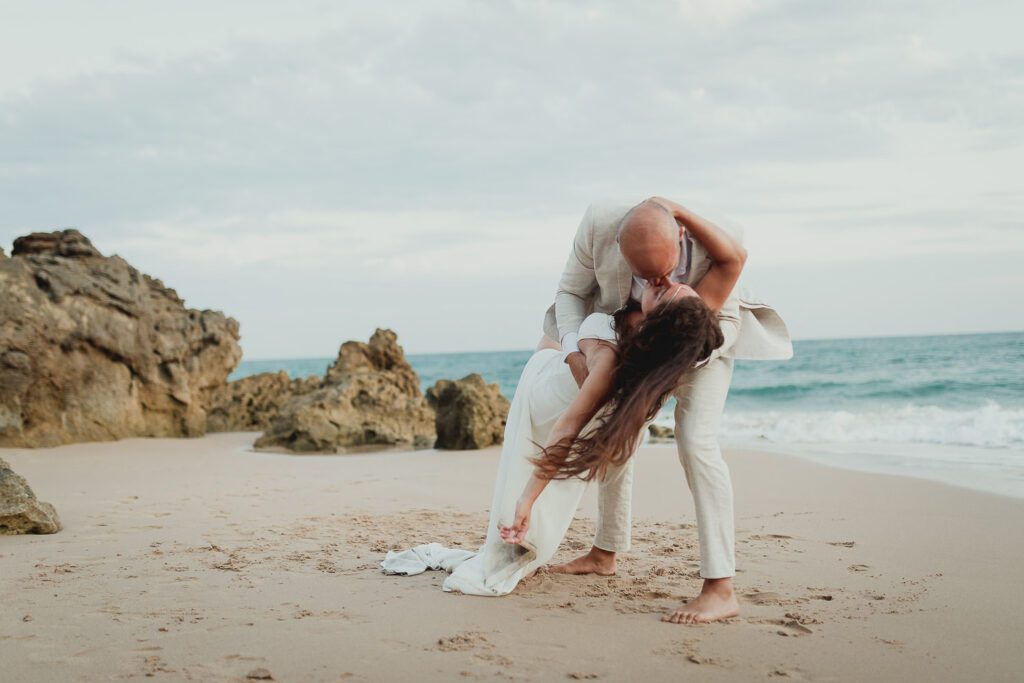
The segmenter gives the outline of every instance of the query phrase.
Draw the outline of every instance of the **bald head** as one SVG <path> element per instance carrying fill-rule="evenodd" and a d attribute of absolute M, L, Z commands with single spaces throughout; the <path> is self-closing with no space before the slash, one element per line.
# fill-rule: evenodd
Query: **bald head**
<path fill-rule="evenodd" d="M 623 218 L 618 229 L 618 240 L 621 253 L 635 275 L 656 284 L 663 278 L 668 278 L 678 265 L 679 255 L 680 228 L 669 210 L 660 203 L 650 200 L 645 200 L 631 209 Z"/>

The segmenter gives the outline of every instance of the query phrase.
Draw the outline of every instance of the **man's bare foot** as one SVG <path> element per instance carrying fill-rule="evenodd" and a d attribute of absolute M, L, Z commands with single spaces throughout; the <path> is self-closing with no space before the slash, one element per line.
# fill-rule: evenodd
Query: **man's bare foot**
<path fill-rule="evenodd" d="M 734 617 L 739 614 L 739 606 L 733 588 L 732 577 L 727 577 L 716 579 L 705 579 L 701 592 L 697 597 L 676 609 L 671 613 L 662 617 L 662 621 L 673 623 L 685 624 L 708 623 Z"/>
<path fill-rule="evenodd" d="M 615 553 L 593 546 L 588 553 L 567 563 L 549 566 L 546 570 L 550 573 L 561 573 L 578 575 L 587 574 L 595 574 L 603 576 L 610 576 L 616 573 L 616 564 Z"/>

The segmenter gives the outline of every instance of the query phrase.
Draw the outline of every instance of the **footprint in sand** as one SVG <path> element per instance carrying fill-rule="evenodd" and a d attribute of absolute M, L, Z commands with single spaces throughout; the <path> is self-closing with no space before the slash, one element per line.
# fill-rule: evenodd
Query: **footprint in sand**
<path fill-rule="evenodd" d="M 808 635 L 813 633 L 813 630 L 809 628 L 795 619 L 787 619 L 785 620 L 780 620 L 780 625 L 784 627 L 785 631 L 781 629 L 777 632 L 781 635 L 791 636 L 798 635 Z"/>
<path fill-rule="evenodd" d="M 792 536 L 780 534 L 756 534 L 750 536 L 750 539 L 755 540 L 791 540 L 794 538 Z"/>
<path fill-rule="evenodd" d="M 175 673 L 177 669 L 169 668 L 159 655 L 151 655 L 144 658 L 143 665 L 143 672 L 145 676 L 152 677 L 159 673 Z"/>
<path fill-rule="evenodd" d="M 742 596 L 754 604 L 760 606 L 773 606 L 793 604 L 797 604 L 805 601 L 804 599 L 788 598 L 776 592 L 760 591 L 748 592 Z"/>
<path fill-rule="evenodd" d="M 795 680 L 806 680 L 803 672 L 799 669 L 787 667 L 779 667 L 773 670 L 767 675 L 774 678 L 785 678 Z"/>
<path fill-rule="evenodd" d="M 651 654 L 662 655 L 679 656 L 691 663 L 700 665 L 723 666 L 729 665 L 727 661 L 718 659 L 701 654 L 697 648 L 699 641 L 685 640 L 670 647 L 656 648 Z"/>
<path fill-rule="evenodd" d="M 815 624 L 819 624 L 823 623 L 821 620 L 804 614 L 799 612 L 786 612 L 785 617 L 790 620 L 794 620 L 802 625 Z"/>
<path fill-rule="evenodd" d="M 501 655 L 493 653 L 477 653 L 472 656 L 477 659 L 504 667 L 511 667 L 514 662 L 511 658 Z"/>
<path fill-rule="evenodd" d="M 438 639 L 436 649 L 443 651 L 459 651 L 470 650 L 480 646 L 488 648 L 493 647 L 487 639 L 482 633 L 471 631 L 461 632 L 449 637 L 442 637 Z"/>
<path fill-rule="evenodd" d="M 749 618 L 745 619 L 746 623 L 758 625 L 767 625 L 776 627 L 776 634 L 783 636 L 798 636 L 810 634 L 814 632 L 798 619 L 790 618 L 787 613 L 787 617 L 782 619 L 774 618 Z"/>
<path fill-rule="evenodd" d="M 886 639 L 876 636 L 875 640 L 886 645 L 898 648 L 903 648 L 904 642 L 899 640 L 891 639 Z"/>

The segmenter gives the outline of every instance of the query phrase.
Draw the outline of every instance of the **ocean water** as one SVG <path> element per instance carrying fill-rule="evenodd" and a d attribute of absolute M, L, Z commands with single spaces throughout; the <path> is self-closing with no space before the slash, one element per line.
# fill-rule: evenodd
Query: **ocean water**
<path fill-rule="evenodd" d="M 737 361 L 720 433 L 726 445 L 750 445 L 793 453 L 844 467 L 920 476 L 1024 498 L 1024 334 L 1010 333 L 810 341 L 796 341 L 794 359 L 780 362 Z M 441 378 L 456 379 L 477 371 L 511 399 L 520 373 L 532 351 L 408 355 L 425 389 Z M 294 377 L 322 374 L 334 358 L 243 361 L 230 378 L 283 369 Z M 672 402 L 663 409 L 657 423 L 672 426 Z"/>

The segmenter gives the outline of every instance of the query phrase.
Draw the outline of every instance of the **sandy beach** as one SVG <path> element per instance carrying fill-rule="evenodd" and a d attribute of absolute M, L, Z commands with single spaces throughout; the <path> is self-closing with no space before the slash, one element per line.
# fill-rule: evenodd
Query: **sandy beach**
<path fill-rule="evenodd" d="M 0 479 L 0 683 L 450 681 L 1024 683 L 1024 296 L 1024 219 L 1022 82 L 1024 3 L 872 3 L 681 0 L 651 3 L 495 2 L 67 2 L 11 2 L 0 28 Z M 615 470 L 642 432 L 634 477 L 545 491 L 521 537 L 536 463 L 554 476 Z M 619 549 L 629 523 L 633 542 L 610 576 L 571 576 L 549 569 L 587 554 L 600 525 L 602 546 Z M 459 571 L 389 576 L 380 566 L 389 553 L 431 543 L 417 558 Z M 388 570 L 416 571 L 415 553 L 394 552 Z M 502 525 L 521 547 L 480 545 Z M 572 569 L 611 567 L 598 551 Z"/>
<path fill-rule="evenodd" d="M 1016 680 L 1024 661 L 1018 638 L 1024 626 L 1020 565 L 1024 557 L 1023 502 L 914 479 L 859 473 L 759 452 L 728 452 L 736 489 L 739 568 L 737 579 L 743 614 L 727 623 L 699 626 L 665 625 L 659 615 L 698 591 L 696 533 L 683 473 L 671 446 L 645 446 L 637 457 L 634 545 L 614 578 L 584 578 L 538 574 L 505 599 L 444 594 L 437 571 L 413 577 L 385 577 L 377 566 L 387 550 L 433 540 L 473 548 L 482 540 L 498 448 L 475 452 L 426 451 L 334 456 L 297 456 L 250 452 L 256 433 L 227 433 L 195 439 L 136 439 L 34 450 L 2 449 L 2 456 L 31 482 L 39 498 L 56 504 L 65 527 L 58 535 L 0 537 L 1 600 L 0 649 L 4 681 L 93 681 L 155 677 L 170 680 L 239 681 L 267 675 L 278 681 L 507 679 L 512 680 L 748 680 L 774 677 L 797 680 Z M 592 486 L 558 557 L 568 558 L 589 545 L 597 491 Z"/>

